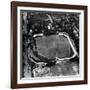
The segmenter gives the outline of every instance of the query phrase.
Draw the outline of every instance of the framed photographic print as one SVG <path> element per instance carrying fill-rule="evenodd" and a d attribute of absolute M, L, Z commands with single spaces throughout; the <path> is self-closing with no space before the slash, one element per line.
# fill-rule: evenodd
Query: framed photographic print
<path fill-rule="evenodd" d="M 84 84 L 87 84 L 87 6 L 77 5 L 56 4 L 42 3 L 21 2 L 17 2 L 13 1 L 12 3 L 11 1 L 11 88 L 24 88 L 35 87 L 56 86 Z"/>

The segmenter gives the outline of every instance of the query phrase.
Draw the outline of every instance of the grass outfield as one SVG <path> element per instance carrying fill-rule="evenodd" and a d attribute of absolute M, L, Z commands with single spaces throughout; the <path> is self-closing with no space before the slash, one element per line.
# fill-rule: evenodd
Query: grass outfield
<path fill-rule="evenodd" d="M 46 57 L 50 59 L 57 57 L 62 58 L 67 58 L 71 57 L 74 53 L 72 49 L 68 39 L 66 39 L 68 38 L 63 35 L 58 36 L 60 35 L 48 35 L 50 36 L 37 37 L 36 39 L 37 49 L 39 54 Z"/>

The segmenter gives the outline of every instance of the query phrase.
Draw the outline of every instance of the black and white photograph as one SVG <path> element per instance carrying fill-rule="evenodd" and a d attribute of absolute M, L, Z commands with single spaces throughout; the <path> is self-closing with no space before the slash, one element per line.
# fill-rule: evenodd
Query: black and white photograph
<path fill-rule="evenodd" d="M 83 29 L 83 27 L 79 25 L 83 24 L 82 16 L 82 12 L 78 11 L 62 10 L 58 10 L 48 9 L 50 10 L 45 9 L 41 9 L 39 10 L 35 8 L 29 8 L 32 10 L 25 9 L 25 8 L 19 10 L 19 21 L 20 27 L 19 25 L 20 37 L 20 45 L 19 43 L 20 49 L 20 59 L 19 66 L 20 64 L 19 75 L 20 79 L 37 79 L 53 78 L 51 79 L 60 78 L 62 81 L 63 79 L 61 78 L 70 77 L 68 78 L 72 77 L 75 78 L 80 77 L 80 76 L 83 71 L 81 70 L 83 67 L 83 59 L 81 62 L 80 57 L 80 56 L 82 52 L 80 50 L 80 43 L 82 43 L 82 39 L 79 37 L 82 37 L 82 34 L 81 29 Z M 83 52 L 83 49 L 82 50 Z M 82 76 L 83 78 L 83 75 Z"/>
<path fill-rule="evenodd" d="M 22 47 L 21 49 L 22 53 L 21 74 L 21 78 L 24 77 L 24 78 L 31 77 L 29 78 L 40 77 L 46 77 L 63 76 L 78 75 L 79 73 L 79 33 L 80 29 L 79 24 L 80 23 L 79 19 L 80 13 L 70 12 L 62 12 L 40 11 L 22 10 L 20 11 L 21 27 L 20 25 L 21 30 L 22 44 L 21 43 Z"/>

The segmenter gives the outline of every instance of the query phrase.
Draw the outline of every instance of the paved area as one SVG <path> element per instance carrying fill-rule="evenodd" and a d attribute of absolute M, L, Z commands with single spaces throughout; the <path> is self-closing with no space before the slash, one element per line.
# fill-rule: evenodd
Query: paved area
<path fill-rule="evenodd" d="M 79 71 L 79 67 L 77 63 L 75 62 L 66 61 L 62 61 L 62 62 L 56 64 L 49 67 L 45 66 L 46 67 L 38 67 L 33 70 L 34 73 L 34 77 L 42 77 L 55 76 L 65 76 L 74 75 L 78 75 Z"/>

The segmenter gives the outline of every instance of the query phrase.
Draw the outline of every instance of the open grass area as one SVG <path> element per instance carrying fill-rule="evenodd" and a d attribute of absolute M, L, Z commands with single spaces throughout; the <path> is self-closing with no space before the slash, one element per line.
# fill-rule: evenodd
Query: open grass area
<path fill-rule="evenodd" d="M 60 35 L 48 35 L 50 36 L 45 36 L 36 38 L 37 48 L 37 49 L 39 53 L 40 54 L 46 57 L 51 59 L 52 57 L 52 59 L 56 57 L 63 58 L 67 57 L 67 58 L 71 57 L 74 53 L 68 40 L 67 37 L 66 37 L 62 35 L 58 36 Z"/>

